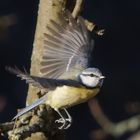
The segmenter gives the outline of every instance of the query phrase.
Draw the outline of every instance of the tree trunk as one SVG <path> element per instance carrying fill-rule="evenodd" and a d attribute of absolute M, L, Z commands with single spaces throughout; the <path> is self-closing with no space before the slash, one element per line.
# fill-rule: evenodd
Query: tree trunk
<path fill-rule="evenodd" d="M 32 56 L 31 61 L 31 66 L 30 73 L 33 75 L 40 76 L 40 63 L 42 56 L 42 55 L 44 48 L 43 42 L 44 38 L 44 34 L 42 33 L 48 33 L 46 26 L 48 25 L 51 26 L 49 21 L 52 19 L 57 22 L 59 23 L 61 22 L 59 19 L 58 13 L 62 12 L 65 8 L 66 2 L 66 0 L 40 0 L 39 5 L 37 21 L 37 25 L 36 28 L 34 41 L 33 46 Z M 46 140 L 55 139 L 53 140 L 62 139 L 60 140 L 64 139 L 64 135 L 63 133 L 59 131 L 59 133 L 54 132 L 58 135 L 50 136 L 48 136 L 42 132 L 34 134 L 33 134 L 31 138 L 27 138 L 27 140 L 35 139 L 36 138 L 39 140 Z M 37 88 L 30 86 L 29 87 L 27 99 L 27 104 L 30 104 L 39 97 L 37 93 L 39 92 Z M 48 117 L 48 120 L 52 120 L 51 116 L 52 117 L 54 118 L 55 113 L 50 109 L 47 111 L 50 111 L 50 115 L 46 116 Z M 48 131 L 47 129 L 46 132 Z"/>

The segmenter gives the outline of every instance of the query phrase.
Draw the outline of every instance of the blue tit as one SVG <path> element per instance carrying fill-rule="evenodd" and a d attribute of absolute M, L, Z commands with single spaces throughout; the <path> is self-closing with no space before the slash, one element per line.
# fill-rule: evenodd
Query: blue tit
<path fill-rule="evenodd" d="M 88 65 L 89 58 L 93 49 L 94 44 L 92 43 L 94 42 L 90 37 L 82 17 L 78 17 L 76 21 L 68 11 L 65 16 L 68 20 L 63 26 L 59 24 L 52 20 L 50 21 L 53 27 L 47 27 L 47 28 L 51 34 L 44 33 L 44 50 L 40 66 L 40 71 L 42 75 L 41 77 L 34 76 L 24 73 L 17 69 L 8 68 L 9 71 L 15 74 L 22 79 L 26 80 L 26 82 L 40 89 L 41 92 L 45 93 L 45 95 L 38 99 L 32 104 L 28 106 L 16 115 L 14 119 L 20 116 L 41 104 L 45 104 L 48 105 L 56 111 L 60 115 L 60 119 L 55 121 L 62 124 L 58 129 L 66 129 L 70 126 L 72 119 L 67 110 L 66 109 L 70 107 L 87 101 L 93 97 L 98 93 L 103 82 L 104 77 L 99 69 L 95 68 L 89 68 Z M 63 117 L 59 109 L 63 109 L 67 114 L 68 118 Z M 66 126 L 66 122 L 71 122 Z M 66 20 L 63 18 L 64 22 Z"/>

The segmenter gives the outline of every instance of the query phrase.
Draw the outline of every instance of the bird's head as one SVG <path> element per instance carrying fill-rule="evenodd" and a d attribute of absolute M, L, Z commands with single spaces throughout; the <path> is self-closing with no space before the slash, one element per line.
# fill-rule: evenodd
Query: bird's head
<path fill-rule="evenodd" d="M 78 76 L 82 84 L 88 87 L 93 88 L 98 86 L 102 86 L 103 80 L 105 77 L 106 76 L 103 76 L 99 69 L 95 68 L 88 68 L 84 70 L 78 75 L 80 76 Z"/>

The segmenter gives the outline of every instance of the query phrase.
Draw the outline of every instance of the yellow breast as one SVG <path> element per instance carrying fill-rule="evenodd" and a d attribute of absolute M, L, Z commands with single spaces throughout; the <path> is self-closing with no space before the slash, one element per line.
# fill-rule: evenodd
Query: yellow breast
<path fill-rule="evenodd" d="M 49 97 L 46 102 L 46 104 L 48 104 L 53 108 L 59 109 L 60 108 L 66 108 L 74 105 L 79 104 L 86 101 L 97 94 L 99 92 L 99 88 L 89 89 L 88 89 L 84 87 L 75 87 L 63 86 L 61 87 L 57 87 L 56 90 L 53 91 L 48 93 L 49 94 L 48 97 Z"/>

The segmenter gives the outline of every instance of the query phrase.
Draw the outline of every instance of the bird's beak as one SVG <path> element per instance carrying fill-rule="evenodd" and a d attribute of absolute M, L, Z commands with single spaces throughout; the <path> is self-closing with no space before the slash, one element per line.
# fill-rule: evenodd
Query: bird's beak
<path fill-rule="evenodd" d="M 98 77 L 101 79 L 105 79 L 107 77 L 103 76 Z"/>

